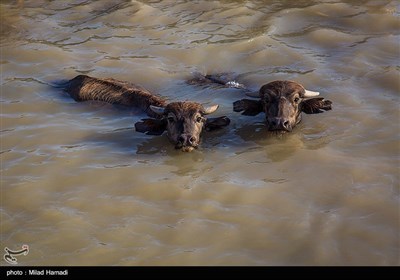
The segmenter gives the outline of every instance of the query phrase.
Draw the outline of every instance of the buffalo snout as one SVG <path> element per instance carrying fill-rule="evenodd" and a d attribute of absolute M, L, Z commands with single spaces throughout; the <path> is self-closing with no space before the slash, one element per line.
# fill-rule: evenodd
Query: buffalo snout
<path fill-rule="evenodd" d="M 189 134 L 183 134 L 178 138 L 178 142 L 182 143 L 184 145 L 188 145 L 195 146 L 197 144 L 196 137 Z"/>
<path fill-rule="evenodd" d="M 190 151 L 198 147 L 199 143 L 198 142 L 197 137 L 194 136 L 190 134 L 183 134 L 178 137 L 178 141 L 175 147 L 177 149 L 181 149 L 184 151 Z"/>
<path fill-rule="evenodd" d="M 292 127 L 290 123 L 289 119 L 281 117 L 271 117 L 273 118 L 268 118 L 267 121 L 269 125 L 268 129 L 271 130 L 277 130 L 290 132 L 292 131 Z"/>

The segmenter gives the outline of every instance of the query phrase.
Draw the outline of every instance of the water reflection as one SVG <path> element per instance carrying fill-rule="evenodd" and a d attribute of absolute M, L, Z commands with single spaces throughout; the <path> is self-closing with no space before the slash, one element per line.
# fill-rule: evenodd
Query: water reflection
<path fill-rule="evenodd" d="M 165 134 L 164 135 L 158 136 L 150 136 L 152 135 L 147 136 L 148 139 L 141 141 L 137 146 L 137 154 L 148 154 L 167 155 L 171 155 L 173 154 L 175 149 L 174 149 L 173 145 L 171 145 L 168 139 Z M 178 151 L 176 152 L 180 152 L 182 151 Z"/>

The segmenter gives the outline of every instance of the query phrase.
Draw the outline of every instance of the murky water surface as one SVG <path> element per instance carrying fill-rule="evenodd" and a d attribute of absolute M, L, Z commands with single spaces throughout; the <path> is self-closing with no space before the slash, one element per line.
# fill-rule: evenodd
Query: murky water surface
<path fill-rule="evenodd" d="M 30 247 L 29 255 L 17 257 L 19 263 L 25 265 L 399 265 L 399 170 L 400 14 L 398 1 L 131 1 L 23 1 L 0 2 L 1 30 L 1 250 L 6 247 L 17 249 L 27 243 Z M 47 85 L 53 81 L 72 78 L 81 73 L 99 77 L 111 77 L 138 83 L 172 100 L 195 100 L 209 104 L 220 103 L 219 115 L 225 114 L 233 120 L 229 128 L 204 134 L 201 149 L 191 153 L 176 152 L 165 136 L 147 136 L 134 131 L 133 124 L 145 115 L 111 105 L 91 102 L 77 103 L 64 93 Z M 206 73 L 235 71 L 241 81 L 253 89 L 276 79 L 296 80 L 334 102 L 334 110 L 318 115 L 304 115 L 303 121 L 292 133 L 279 137 L 266 133 L 262 115 L 246 117 L 232 111 L 232 102 L 245 96 L 241 90 L 188 85 L 184 81 L 195 71 Z"/>

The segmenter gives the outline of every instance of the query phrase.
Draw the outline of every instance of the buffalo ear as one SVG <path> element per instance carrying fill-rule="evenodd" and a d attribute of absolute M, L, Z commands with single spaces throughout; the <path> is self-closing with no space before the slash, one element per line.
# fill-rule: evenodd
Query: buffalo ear
<path fill-rule="evenodd" d="M 322 98 L 317 98 L 307 99 L 302 102 L 302 111 L 307 114 L 316 114 L 321 113 L 324 111 L 322 110 L 327 111 L 332 109 L 332 102 L 321 97 Z"/>
<path fill-rule="evenodd" d="M 206 131 L 211 131 L 217 129 L 227 126 L 230 124 L 230 120 L 228 117 L 224 116 L 220 117 L 212 118 L 207 118 L 205 126 Z"/>
<path fill-rule="evenodd" d="M 236 112 L 241 112 L 243 111 L 242 115 L 253 116 L 257 115 L 263 111 L 263 108 L 261 100 L 242 99 L 242 100 L 235 101 L 233 104 L 233 110 Z"/>
<path fill-rule="evenodd" d="M 161 135 L 166 129 L 167 125 L 167 121 L 164 119 L 142 119 L 141 123 L 140 121 L 135 123 L 135 127 L 136 131 L 147 134 L 148 135 Z"/>

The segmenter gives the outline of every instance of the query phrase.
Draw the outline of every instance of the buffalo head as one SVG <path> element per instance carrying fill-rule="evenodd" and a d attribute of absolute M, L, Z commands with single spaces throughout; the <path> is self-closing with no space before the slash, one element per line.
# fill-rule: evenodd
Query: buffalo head
<path fill-rule="evenodd" d="M 160 117 L 156 119 L 145 119 L 135 124 L 136 131 L 152 135 L 161 135 L 166 129 L 168 138 L 175 146 L 175 148 L 187 152 L 191 151 L 199 146 L 202 129 L 209 130 L 217 129 L 228 125 L 230 121 L 228 117 L 208 118 L 206 116 L 215 112 L 219 106 L 215 105 L 205 107 L 199 103 L 186 101 L 184 102 L 172 102 L 163 107 L 150 106 L 150 109 Z"/>
<path fill-rule="evenodd" d="M 259 100 L 242 99 L 233 103 L 234 111 L 239 112 L 243 111 L 242 115 L 256 115 L 261 112 L 265 112 L 266 118 L 266 122 L 268 130 L 273 131 L 290 132 L 301 120 L 301 111 L 310 114 L 320 113 L 324 110 L 331 110 L 331 106 L 332 102 L 323 98 L 317 97 L 320 93 L 306 90 L 302 85 L 292 81 L 274 81 L 262 86 L 258 92 L 246 94 L 249 96 L 259 98 Z"/>

